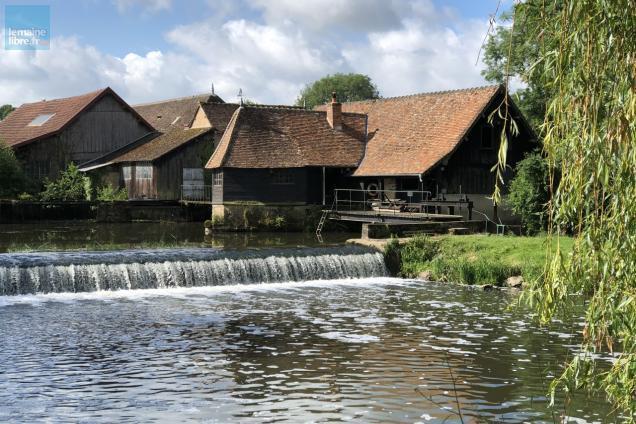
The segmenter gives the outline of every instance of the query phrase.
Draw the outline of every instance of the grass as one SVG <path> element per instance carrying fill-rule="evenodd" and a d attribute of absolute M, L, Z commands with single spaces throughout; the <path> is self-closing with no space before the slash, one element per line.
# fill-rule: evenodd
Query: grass
<path fill-rule="evenodd" d="M 546 258 L 547 242 L 545 236 L 527 237 L 482 235 L 469 235 L 465 236 L 453 236 L 417 237 L 398 245 L 396 241 L 387 246 L 387 254 L 399 250 L 399 275 L 406 277 L 415 277 L 424 272 L 431 272 L 431 278 L 438 281 L 450 281 L 468 284 L 484 284 L 503 285 L 507 277 L 522 275 L 525 281 L 535 280 L 541 276 Z M 566 252 L 572 249 L 572 238 L 561 238 L 561 245 Z"/>

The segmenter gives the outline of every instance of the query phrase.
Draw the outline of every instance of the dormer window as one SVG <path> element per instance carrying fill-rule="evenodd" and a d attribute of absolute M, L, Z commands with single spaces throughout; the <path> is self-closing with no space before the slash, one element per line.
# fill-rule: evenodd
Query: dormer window
<path fill-rule="evenodd" d="M 56 114 L 54 113 L 50 114 L 41 114 L 39 115 L 28 124 L 28 126 L 41 126 L 45 123 L 52 117 Z"/>

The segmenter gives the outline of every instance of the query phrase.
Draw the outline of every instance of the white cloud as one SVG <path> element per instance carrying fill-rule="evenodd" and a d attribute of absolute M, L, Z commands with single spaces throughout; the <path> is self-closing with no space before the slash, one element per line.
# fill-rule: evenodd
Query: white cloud
<path fill-rule="evenodd" d="M 445 26 L 435 26 L 423 25 L 416 21 L 406 20 L 403 29 L 381 33 L 373 33 L 369 35 L 367 44 L 361 47 L 344 49 L 343 54 L 349 64 L 359 72 L 368 74 L 377 84 L 385 96 L 403 95 L 419 92 L 461 88 L 485 84 L 483 78 L 480 74 L 483 65 L 475 63 L 483 35 L 487 24 L 480 21 L 464 22 L 461 31 Z"/>
<path fill-rule="evenodd" d="M 139 8 L 145 12 L 153 13 L 158 12 L 164 10 L 169 10 L 172 5 L 172 0 L 112 0 L 117 9 L 120 13 L 124 13 L 130 10 L 135 8 Z"/>
<path fill-rule="evenodd" d="M 292 103 L 304 85 L 329 73 L 342 72 L 358 72 L 368 74 L 377 84 L 382 94 L 388 96 L 480 85 L 484 83 L 480 75 L 481 65 L 475 66 L 477 53 L 487 25 L 486 21 L 462 21 L 447 10 L 438 8 L 429 0 L 388 0 L 377 3 L 375 11 L 365 0 L 366 8 L 354 1 L 319 0 L 311 2 L 248 0 L 263 13 L 262 19 L 230 19 L 213 16 L 185 25 L 176 26 L 165 35 L 170 48 L 145 52 L 130 52 L 122 57 L 106 54 L 73 38 L 56 37 L 51 42 L 51 50 L 34 52 L 4 51 L 0 56 L 0 103 L 18 104 L 43 98 L 65 97 L 111 85 L 128 102 L 134 103 L 207 92 L 213 82 L 218 94 L 228 101 L 236 101 L 237 89 L 242 88 L 246 97 L 259 102 L 272 103 Z M 170 7 L 170 0 L 143 1 L 146 7 Z M 142 0 L 118 0 L 125 7 L 141 7 Z"/>
<path fill-rule="evenodd" d="M 396 10 L 401 2 L 389 0 L 317 0 L 309 1 L 287 0 L 250 0 L 250 4 L 254 7 L 262 10 L 266 21 L 270 24 L 279 25 L 289 23 L 294 23 L 301 27 L 313 30 L 319 30 L 327 28 L 339 27 L 352 31 L 384 30 L 400 27 L 400 18 Z"/>

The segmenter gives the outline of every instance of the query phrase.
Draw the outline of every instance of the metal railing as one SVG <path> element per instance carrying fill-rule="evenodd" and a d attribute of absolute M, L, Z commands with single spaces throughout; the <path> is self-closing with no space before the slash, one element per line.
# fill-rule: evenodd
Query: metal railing
<path fill-rule="evenodd" d="M 180 200 L 183 202 L 197 202 L 212 203 L 212 185 L 181 185 L 181 195 Z"/>
<path fill-rule="evenodd" d="M 373 190 L 351 189 L 334 189 L 334 205 L 332 210 L 336 212 L 352 212 L 356 211 L 398 215 L 419 214 L 442 214 L 444 207 L 450 215 L 454 214 L 456 208 L 460 210 L 464 207 L 468 210 L 469 217 L 472 217 L 473 202 L 463 195 L 457 200 L 447 200 L 444 194 L 432 199 L 430 191 L 404 190 Z"/>

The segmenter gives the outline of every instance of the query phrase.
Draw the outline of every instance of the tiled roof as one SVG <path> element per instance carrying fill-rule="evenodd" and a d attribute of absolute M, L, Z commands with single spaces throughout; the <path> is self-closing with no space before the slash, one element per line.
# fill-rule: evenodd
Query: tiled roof
<path fill-rule="evenodd" d="M 224 167 L 249 168 L 285 168 L 311 166 L 346 167 L 358 166 L 364 152 L 366 116 L 358 114 L 343 113 L 343 127 L 341 131 L 332 129 L 326 119 L 326 112 L 304 110 L 296 108 L 260 106 L 243 106 L 236 110 L 218 146 L 206 166 L 209 169 Z"/>
<path fill-rule="evenodd" d="M 368 142 L 364 158 L 353 176 L 414 175 L 423 174 L 456 149 L 467 132 L 502 88 L 498 86 L 483 87 L 451 91 L 419 94 L 401 97 L 347 103 L 343 103 L 342 111 L 368 114 Z"/>
<path fill-rule="evenodd" d="M 203 94 L 192 96 L 166 100 L 157 102 L 135 105 L 133 106 L 146 120 L 152 124 L 154 128 L 162 132 L 167 132 L 172 129 L 181 129 L 190 127 L 201 102 L 223 103 L 223 101 L 219 96 L 208 94 Z"/>
<path fill-rule="evenodd" d="M 174 130 L 160 135 L 153 139 L 127 152 L 108 161 L 108 163 L 134 162 L 139 161 L 153 161 L 182 146 L 194 140 L 200 136 L 214 129 L 210 128 L 198 128 L 196 129 Z"/>
<path fill-rule="evenodd" d="M 228 103 L 209 103 L 201 102 L 200 105 L 213 128 L 223 132 L 227 126 L 231 118 L 235 111 L 239 106 L 238 104 Z"/>
<path fill-rule="evenodd" d="M 149 127 L 151 126 L 140 116 L 110 88 L 100 90 L 77 96 L 24 104 L 15 110 L 0 122 L 0 139 L 15 148 L 27 144 L 36 140 L 54 135 L 60 132 L 78 117 L 81 112 L 87 109 L 104 96 L 110 94 L 126 108 L 130 111 Z M 41 115 L 49 115 L 53 114 L 44 124 L 37 126 L 28 126 L 34 119 Z"/>

